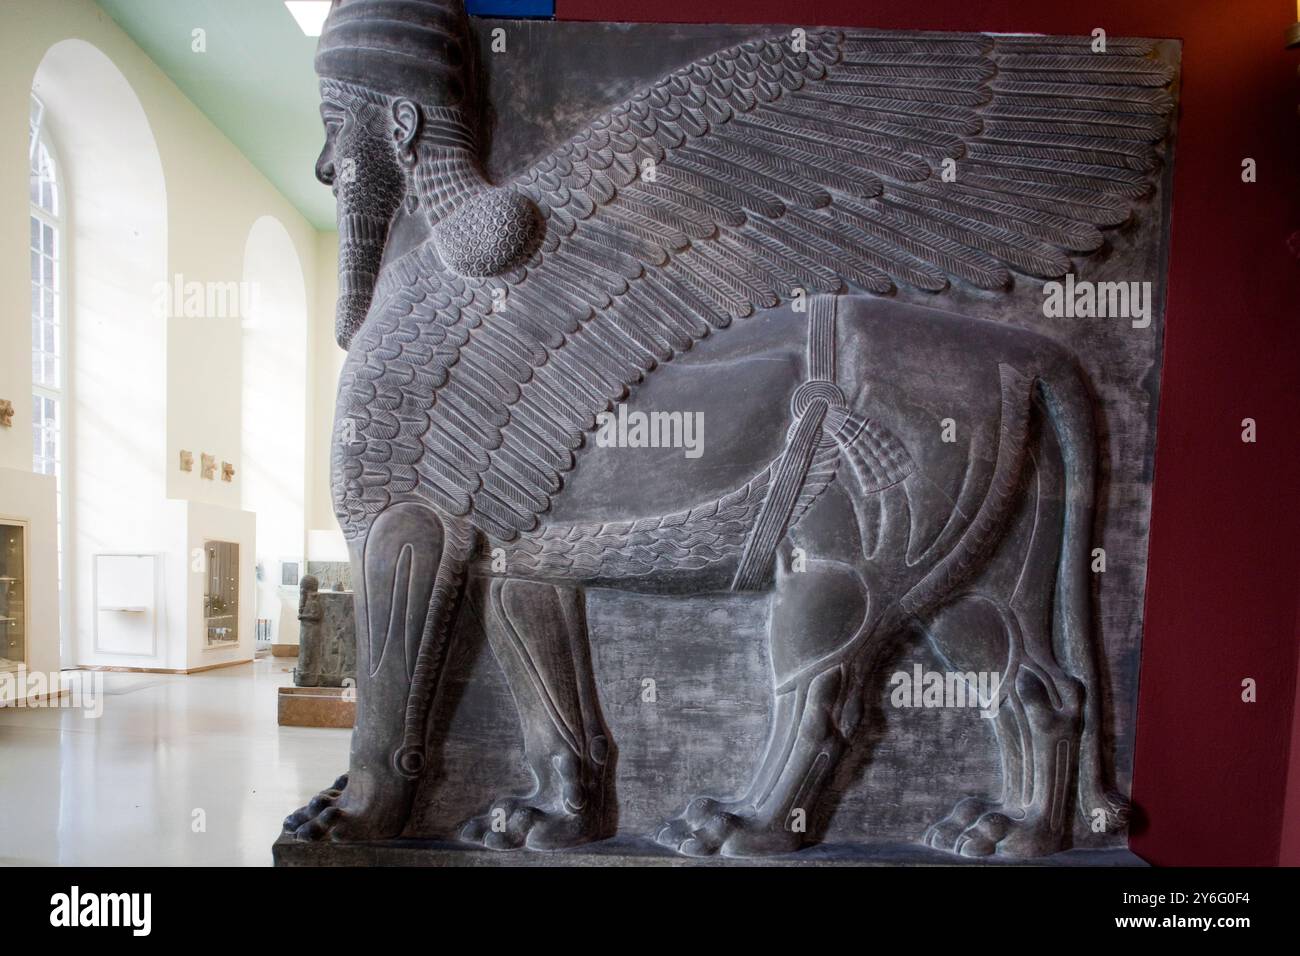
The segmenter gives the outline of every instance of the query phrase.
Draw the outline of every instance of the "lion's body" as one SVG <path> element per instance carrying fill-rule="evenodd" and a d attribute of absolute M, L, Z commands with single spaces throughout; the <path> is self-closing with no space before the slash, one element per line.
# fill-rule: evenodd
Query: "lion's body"
<path fill-rule="evenodd" d="M 1040 334 L 903 304 L 851 297 L 840 300 L 836 322 L 836 379 L 853 413 L 896 440 L 909 461 L 904 477 L 884 487 L 868 487 L 840 449 L 828 440 L 815 456 L 777 557 L 769 635 L 778 710 L 773 739 L 752 791 L 730 810 L 711 805 L 665 829 L 664 841 L 692 853 L 703 832 L 747 807 L 762 825 L 725 825 L 699 852 L 750 853 L 799 845 L 785 821 L 798 801 L 810 802 L 872 703 L 863 698 L 875 664 L 906 637 L 925 635 L 956 671 L 995 673 L 1004 690 L 998 704 L 1007 793 L 1002 803 L 967 807 L 935 830 L 932 841 L 958 851 L 973 839 L 978 852 L 1037 854 L 1067 845 L 1069 813 L 1084 734 L 1096 737 L 1096 718 L 1085 720 L 1085 701 L 1094 708 L 1099 695 L 1084 581 L 1056 587 L 1062 572 L 1077 579 L 1082 571 L 1076 559 L 1062 571 L 1062 557 L 1085 546 L 1090 532 L 1090 509 L 1067 512 L 1066 500 L 1091 503 L 1094 464 L 1087 391 L 1067 352 Z M 555 495 L 552 521 L 507 543 L 481 537 L 465 572 L 510 676 L 510 659 L 531 661 L 514 679 L 527 739 L 551 753 L 559 737 L 574 743 L 579 733 L 558 715 L 580 712 L 576 686 L 582 683 L 588 711 L 598 715 L 580 608 L 584 586 L 682 594 L 725 591 L 731 586 L 792 424 L 790 398 L 807 376 L 808 318 L 786 309 L 760 314 L 744 331 L 722 331 L 648 379 L 626 399 L 627 413 L 703 412 L 704 436 L 696 459 L 681 449 L 597 445 L 592 435 L 578 456 L 567 486 Z M 405 522 L 400 547 L 413 555 L 405 567 L 391 546 L 359 551 L 372 665 L 387 652 L 384 635 L 408 634 L 407 667 L 413 671 L 417 650 L 409 626 L 393 630 L 402 610 L 389 596 L 410 587 L 425 520 L 444 529 L 464 527 L 458 516 L 430 511 L 418 488 L 395 497 L 385 515 L 430 515 Z M 1095 804 L 1104 793 L 1094 740 L 1079 785 Z M 1009 812 L 1031 813 L 1012 834 L 994 833 L 990 822 Z M 642 492 L 633 511 L 618 493 L 635 482 Z M 607 785 L 587 770 L 588 788 Z"/>

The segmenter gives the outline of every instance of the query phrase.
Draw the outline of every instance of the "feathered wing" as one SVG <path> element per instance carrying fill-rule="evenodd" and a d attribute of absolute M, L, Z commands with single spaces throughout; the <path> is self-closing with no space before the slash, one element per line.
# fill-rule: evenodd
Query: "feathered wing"
<path fill-rule="evenodd" d="M 543 244 L 520 269 L 484 280 L 449 275 L 431 250 L 422 250 L 392 276 L 390 308 L 373 320 L 399 329 L 402 313 L 416 312 L 424 321 L 393 337 L 356 377 L 359 405 L 389 439 L 367 430 L 367 451 L 347 476 L 359 510 L 378 511 L 389 497 L 382 487 L 412 491 L 502 541 L 535 528 L 596 417 L 649 372 L 715 329 L 796 294 L 856 289 L 885 295 L 901 284 L 938 293 L 956 281 L 984 289 L 1004 289 L 1014 273 L 1048 279 L 1070 271 L 1070 255 L 1092 252 L 1104 242 L 1100 229 L 1127 221 L 1134 203 L 1150 194 L 1170 111 L 1173 69 L 1154 58 L 1151 41 L 1110 39 L 1100 54 L 1084 39 L 810 30 L 800 52 L 790 36 L 747 42 L 683 67 L 605 115 L 509 184 L 536 202 L 546 226 Z"/>

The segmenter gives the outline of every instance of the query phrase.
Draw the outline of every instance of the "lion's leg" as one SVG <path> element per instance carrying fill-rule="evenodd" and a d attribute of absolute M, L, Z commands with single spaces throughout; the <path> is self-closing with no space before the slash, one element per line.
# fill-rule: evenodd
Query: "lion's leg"
<path fill-rule="evenodd" d="M 532 794 L 496 800 L 486 813 L 466 823 L 461 838 L 499 850 L 520 847 L 550 849 L 573 845 L 606 836 L 613 761 L 609 736 L 598 703 L 587 637 L 584 596 L 580 590 L 517 580 L 494 579 L 484 583 L 483 618 L 490 645 L 507 678 L 519 711 L 526 760 L 536 782 Z"/>
<path fill-rule="evenodd" d="M 982 598 L 962 597 L 943 606 L 919 627 L 940 660 L 949 671 L 960 673 L 996 674 L 1002 698 L 1013 655 L 1011 639 L 1002 616 Z M 1033 767 L 1026 745 L 1029 735 L 1018 699 L 1013 696 L 992 710 L 992 720 L 1000 752 L 1003 788 L 1000 799 L 972 796 L 962 798 L 948 815 L 927 830 L 923 842 L 937 848 L 953 850 L 964 832 L 984 814 L 999 808 L 1023 806 L 1032 788 Z M 987 707 L 981 709 L 982 716 L 991 712 Z"/>
<path fill-rule="evenodd" d="M 1003 793 L 998 801 L 972 797 L 961 800 L 947 818 L 930 828 L 925 837 L 926 844 L 969 856 L 997 855 L 1019 858 L 1047 855 L 1068 846 L 1082 712 L 1082 685 L 1059 668 L 1051 657 L 1041 658 L 1032 645 L 1041 643 L 1041 636 L 1025 638 L 1032 619 L 989 596 L 971 594 L 944 605 L 926 624 L 924 630 L 945 665 L 955 672 L 996 674 L 1001 681 L 993 724 L 1002 753 Z"/>
<path fill-rule="evenodd" d="M 460 548 L 449 540 L 448 530 L 433 511 L 415 504 L 401 504 L 382 512 L 353 549 L 357 643 L 357 719 L 352 738 L 349 772 L 334 785 L 285 820 L 285 828 L 301 839 L 364 840 L 397 836 L 405 826 L 424 763 L 425 720 L 438 680 L 463 581 Z"/>
<path fill-rule="evenodd" d="M 692 801 L 681 816 L 661 828 L 657 841 L 686 854 L 748 856 L 791 851 L 805 843 L 825 786 L 848 746 L 862 712 L 862 675 L 857 654 L 847 653 L 840 659 L 830 660 L 869 634 L 867 595 L 857 569 L 843 562 L 809 560 L 805 569 L 795 572 L 783 557 L 778 569 L 769 627 L 776 690 L 771 733 L 762 762 L 745 796 L 732 802 L 701 798 Z"/>

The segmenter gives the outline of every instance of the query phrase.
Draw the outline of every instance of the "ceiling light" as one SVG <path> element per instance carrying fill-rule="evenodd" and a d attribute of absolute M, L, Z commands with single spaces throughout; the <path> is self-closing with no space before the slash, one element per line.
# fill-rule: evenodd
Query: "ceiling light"
<path fill-rule="evenodd" d="M 285 0 L 285 5 L 306 36 L 316 37 L 321 35 L 322 29 L 331 7 L 331 0 Z"/>

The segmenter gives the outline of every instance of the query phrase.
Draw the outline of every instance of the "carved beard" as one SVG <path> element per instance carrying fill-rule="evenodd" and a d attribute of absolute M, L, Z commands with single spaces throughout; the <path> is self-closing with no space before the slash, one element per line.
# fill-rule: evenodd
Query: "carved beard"
<path fill-rule="evenodd" d="M 400 204 L 404 191 L 404 181 L 389 146 L 372 136 L 357 136 L 336 172 L 339 238 L 338 276 L 339 288 L 336 310 L 336 341 L 346 350 L 353 336 L 363 323 L 371 304 L 392 219 Z"/>

